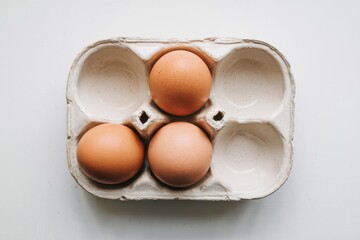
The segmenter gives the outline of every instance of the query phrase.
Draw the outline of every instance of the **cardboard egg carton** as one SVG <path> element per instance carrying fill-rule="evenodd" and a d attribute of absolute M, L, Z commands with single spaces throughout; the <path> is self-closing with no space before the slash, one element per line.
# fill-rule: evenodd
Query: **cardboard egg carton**
<path fill-rule="evenodd" d="M 293 152 L 294 108 L 295 85 L 288 62 L 280 52 L 268 44 L 260 41 L 228 38 L 210 38 L 193 40 L 125 38 L 120 37 L 97 42 L 87 47 L 76 57 L 69 73 L 67 91 L 68 133 L 67 148 L 68 164 L 70 172 L 79 185 L 90 193 L 101 198 L 125 200 L 158 199 L 221 200 L 234 200 L 262 198 L 276 191 L 288 178 L 292 166 Z M 126 183 L 115 185 L 106 185 L 95 182 L 88 178 L 79 167 L 76 155 L 78 141 L 84 132 L 101 123 L 119 123 L 130 127 L 139 133 L 146 146 L 156 131 L 166 124 L 174 121 L 187 121 L 199 126 L 207 133 L 213 144 L 213 155 L 210 169 L 203 179 L 194 185 L 186 188 L 172 188 L 158 181 L 151 172 L 146 158 L 143 167 L 137 175 Z M 202 58 L 211 70 L 213 83 L 210 99 L 202 109 L 194 114 L 184 117 L 170 116 L 159 109 L 151 99 L 148 84 L 149 73 L 153 64 L 165 53 L 177 49 L 184 49 L 194 52 Z"/>

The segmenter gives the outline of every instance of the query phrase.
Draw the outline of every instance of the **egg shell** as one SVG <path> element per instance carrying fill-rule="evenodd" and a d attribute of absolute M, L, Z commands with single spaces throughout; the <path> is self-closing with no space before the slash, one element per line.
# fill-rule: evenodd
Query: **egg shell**
<path fill-rule="evenodd" d="M 129 180 L 137 174 L 143 164 L 144 158 L 144 144 L 134 131 L 127 127 L 119 124 L 101 124 L 87 131 L 81 138 L 78 144 L 77 151 L 77 158 L 82 171 L 90 178 L 98 182 L 106 184 L 118 184 Z"/>
<path fill-rule="evenodd" d="M 198 127 L 192 124 L 185 122 L 174 122 L 164 126 L 154 135 L 149 144 L 148 151 L 148 157 L 150 168 L 157 178 L 166 184 L 175 187 L 185 187 L 190 186 L 199 181 L 204 177 L 210 166 L 212 155 L 212 145 L 206 134 Z"/>
<path fill-rule="evenodd" d="M 180 39 L 150 39 L 121 37 L 97 42 L 85 48 L 75 60 L 69 73 L 67 91 L 68 125 L 67 153 L 69 170 L 74 179 L 88 192 L 101 198 L 125 200 L 160 199 L 217 200 L 234 200 L 263 198 L 274 192 L 282 186 L 290 174 L 293 156 L 294 110 L 295 84 L 290 70 L 290 66 L 283 55 L 272 46 L 262 41 L 230 38 Z M 143 170 L 130 183 L 107 187 L 96 184 L 81 171 L 76 155 L 78 141 L 82 134 L 92 127 L 101 123 L 123 124 L 136 130 L 147 145 L 152 137 L 162 126 L 175 121 L 184 121 L 192 123 L 203 129 L 209 137 L 213 146 L 213 152 L 210 169 L 200 181 L 189 187 L 179 190 L 162 185 L 151 172 L 146 158 Z M 151 99 L 148 83 L 151 66 L 165 53 L 177 49 L 194 52 L 204 60 L 211 71 L 213 84 L 209 100 L 201 110 L 189 116 L 179 117 L 169 115 L 160 110 Z"/>
<path fill-rule="evenodd" d="M 212 83 L 210 70 L 204 61 L 198 56 L 190 51 L 180 50 L 174 50 L 163 55 L 156 61 L 150 72 L 149 81 L 150 92 L 153 100 L 161 109 L 170 114 L 177 116 L 185 116 L 194 113 L 204 106 L 209 97 Z"/>

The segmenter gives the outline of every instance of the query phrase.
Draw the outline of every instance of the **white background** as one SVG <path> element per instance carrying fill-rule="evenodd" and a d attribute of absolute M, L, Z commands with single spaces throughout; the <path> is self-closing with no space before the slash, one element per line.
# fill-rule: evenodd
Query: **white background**
<path fill-rule="evenodd" d="M 75 1 L 71 0 L 53 1 L 10 1 L 0 1 L 0 239 L 204 239 L 360 239 L 360 72 L 360 1 L 200 1 Z M 98 199 L 88 194 L 78 186 L 70 175 L 67 168 L 65 147 L 66 139 L 66 104 L 65 95 L 67 75 L 73 59 L 86 45 L 98 40 L 118 36 L 165 37 L 202 37 L 217 36 L 251 38 L 263 40 L 277 47 L 291 63 L 296 82 L 295 156 L 293 169 L 288 181 L 278 192 L 262 200 L 241 202 L 205 202 L 177 201 L 119 202 Z"/>

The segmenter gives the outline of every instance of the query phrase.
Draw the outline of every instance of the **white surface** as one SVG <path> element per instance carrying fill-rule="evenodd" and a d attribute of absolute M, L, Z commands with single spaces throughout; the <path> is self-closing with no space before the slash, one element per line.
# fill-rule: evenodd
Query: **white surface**
<path fill-rule="evenodd" d="M 87 1 L 22 2 L 14 1 L 1 1 L 0 6 L 0 107 L 1 111 L 0 142 L 0 239 L 178 239 L 202 238 L 213 239 L 360 239 L 360 206 L 359 174 L 360 164 L 359 140 L 360 128 L 359 60 L 360 50 L 360 26 L 359 3 L 355 1 L 323 1 L 273 2 L 241 1 L 235 2 L 211 1 L 206 6 L 202 3 L 160 1 L 136 2 L 101 1 L 94 3 Z M 66 131 L 66 104 L 65 100 L 66 78 L 73 58 L 86 44 L 113 36 L 181 37 L 231 36 L 260 39 L 277 47 L 291 63 L 297 86 L 295 129 L 295 155 L 293 171 L 287 183 L 276 193 L 262 200 L 247 202 L 128 202 L 107 201 L 94 198 L 78 187 L 68 172 L 65 153 Z"/>

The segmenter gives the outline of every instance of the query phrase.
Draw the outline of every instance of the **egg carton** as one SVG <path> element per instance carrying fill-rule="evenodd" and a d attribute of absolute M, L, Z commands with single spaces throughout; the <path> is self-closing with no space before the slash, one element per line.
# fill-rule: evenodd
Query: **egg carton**
<path fill-rule="evenodd" d="M 68 77 L 67 96 L 67 158 L 70 172 L 79 185 L 90 193 L 101 198 L 125 200 L 160 199 L 221 200 L 255 199 L 264 197 L 278 190 L 289 176 L 292 167 L 293 155 L 294 105 L 295 86 L 288 62 L 280 52 L 270 45 L 261 41 L 230 38 L 180 39 L 149 39 L 121 37 L 99 41 L 85 48 L 74 60 Z M 125 183 L 114 185 L 106 185 L 95 182 L 87 177 L 80 169 L 76 154 L 78 141 L 87 130 L 101 123 L 112 123 L 123 124 L 138 132 L 146 146 L 159 128 L 173 121 L 187 121 L 201 127 L 207 134 L 212 142 L 213 148 L 212 162 L 209 170 L 202 180 L 187 188 L 172 188 L 158 181 L 151 171 L 146 157 L 141 171 L 133 178 Z M 177 117 L 169 115 L 160 110 L 151 99 L 148 85 L 149 73 L 156 60 L 168 51 L 182 49 L 194 52 L 202 58 L 208 66 L 212 74 L 212 90 L 209 100 L 201 110 L 189 116 Z"/>

